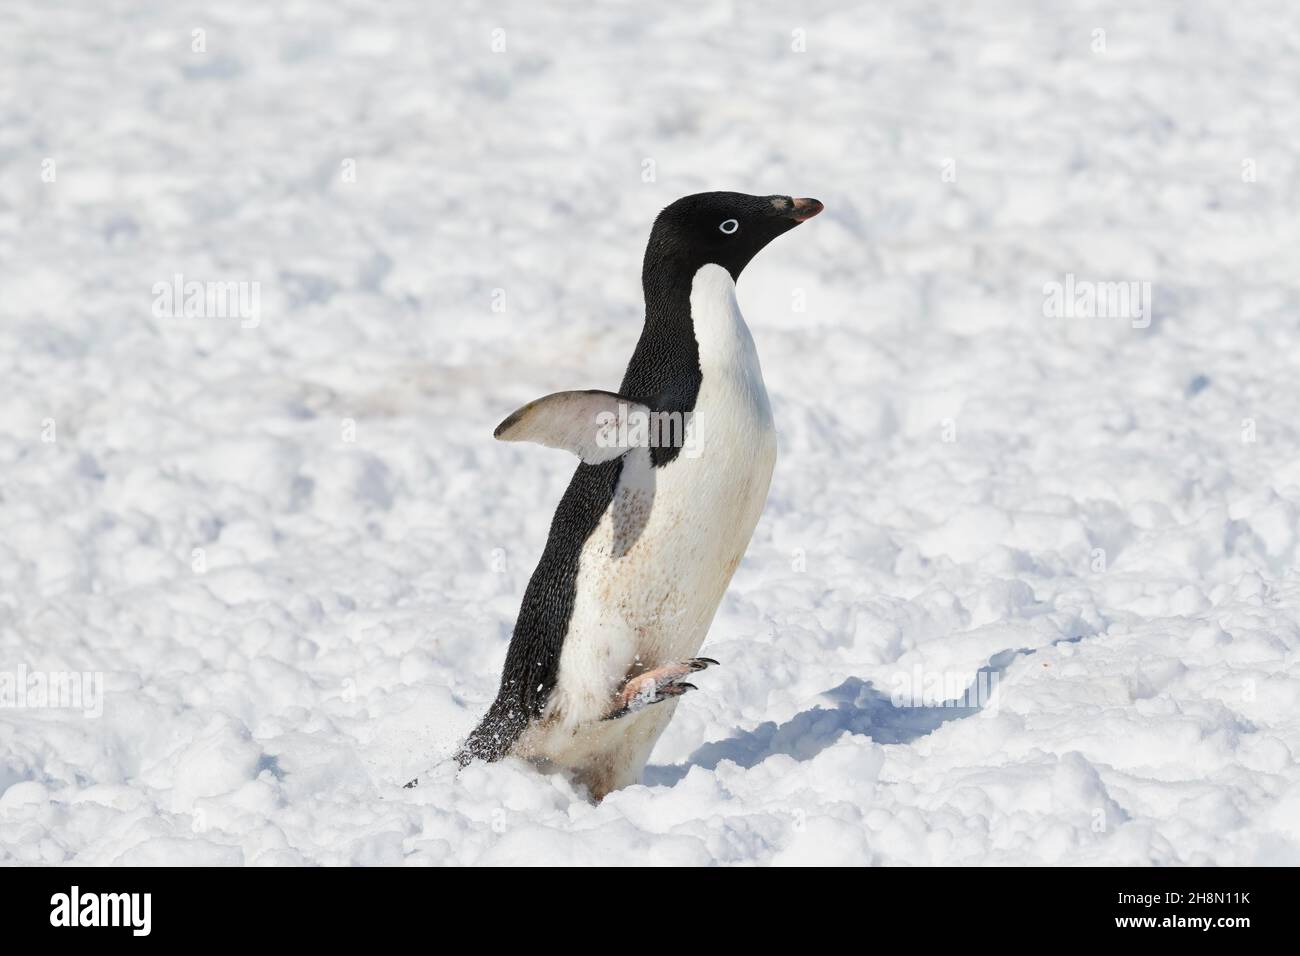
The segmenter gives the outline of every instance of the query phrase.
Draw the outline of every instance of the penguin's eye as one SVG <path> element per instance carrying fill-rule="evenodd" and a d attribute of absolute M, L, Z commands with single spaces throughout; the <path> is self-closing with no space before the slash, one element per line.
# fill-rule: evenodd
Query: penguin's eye
<path fill-rule="evenodd" d="M 728 235 L 735 233 L 739 227 L 739 223 L 735 218 L 723 221 L 719 226 L 721 232 Z"/>

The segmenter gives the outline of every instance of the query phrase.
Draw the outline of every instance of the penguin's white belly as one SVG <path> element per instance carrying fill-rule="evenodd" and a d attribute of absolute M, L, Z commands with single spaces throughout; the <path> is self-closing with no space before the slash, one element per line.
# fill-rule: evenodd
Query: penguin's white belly
<path fill-rule="evenodd" d="M 518 751 L 576 769 L 595 790 L 606 791 L 635 780 L 676 705 L 665 701 L 618 720 L 604 721 L 616 691 L 630 675 L 696 656 L 764 507 L 776 456 L 776 441 L 771 412 L 752 338 L 739 312 L 730 275 L 719 266 L 706 266 L 695 275 L 690 302 L 702 373 L 688 443 L 670 464 L 652 469 L 649 450 L 636 447 L 625 455 L 619 483 L 609 507 L 581 552 L 573 612 L 561 652 L 557 683 L 544 718 L 521 739 Z"/>

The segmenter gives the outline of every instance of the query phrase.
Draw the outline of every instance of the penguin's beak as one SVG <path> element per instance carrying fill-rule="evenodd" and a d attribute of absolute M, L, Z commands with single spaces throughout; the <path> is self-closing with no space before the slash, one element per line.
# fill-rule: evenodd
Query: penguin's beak
<path fill-rule="evenodd" d="M 791 209 L 788 213 L 789 217 L 798 222 L 802 222 L 815 216 L 824 209 L 824 205 L 818 200 L 811 198 L 795 198 Z"/>

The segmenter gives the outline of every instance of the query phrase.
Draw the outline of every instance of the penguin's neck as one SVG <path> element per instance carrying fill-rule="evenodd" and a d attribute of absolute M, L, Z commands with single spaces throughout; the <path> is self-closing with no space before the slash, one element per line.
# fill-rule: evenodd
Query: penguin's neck
<path fill-rule="evenodd" d="M 688 269 L 670 260 L 653 260 L 648 256 L 643 270 L 642 281 L 646 307 L 645 321 L 642 333 L 629 363 L 620 393 L 645 402 L 657 410 L 687 412 L 693 410 L 701 381 L 700 355 L 691 316 L 691 295 L 693 275 Z"/>

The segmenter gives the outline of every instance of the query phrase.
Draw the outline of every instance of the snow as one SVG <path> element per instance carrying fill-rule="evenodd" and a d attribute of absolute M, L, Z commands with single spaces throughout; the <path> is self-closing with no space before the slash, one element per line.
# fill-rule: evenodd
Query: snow
<path fill-rule="evenodd" d="M 227 3 L 139 3 L 7 4 L 0 24 L 0 673 L 103 674 L 102 716 L 81 707 L 0 706 L 0 860 L 9 863 L 1245 864 L 1300 863 L 1300 578 L 1295 571 L 1300 490 L 1300 220 L 1296 216 L 1300 18 L 1289 3 L 1025 5 L 703 3 L 675 12 L 628 4 Z M 493 442 L 491 428 L 520 403 L 556 389 L 616 386 L 639 329 L 639 260 L 652 216 L 675 197 L 706 188 L 817 196 L 828 210 L 760 254 L 738 286 L 771 392 L 782 447 L 767 508 L 703 650 L 722 662 L 680 706 L 640 785 L 593 804 L 567 780 L 513 761 L 453 773 L 444 761 L 492 698 L 515 613 L 573 462 L 558 452 Z M 1045 316 L 1045 285 L 1081 281 L 1152 283 L 1147 319 Z M 258 283 L 259 318 L 155 314 L 153 288 L 184 281 Z"/>

